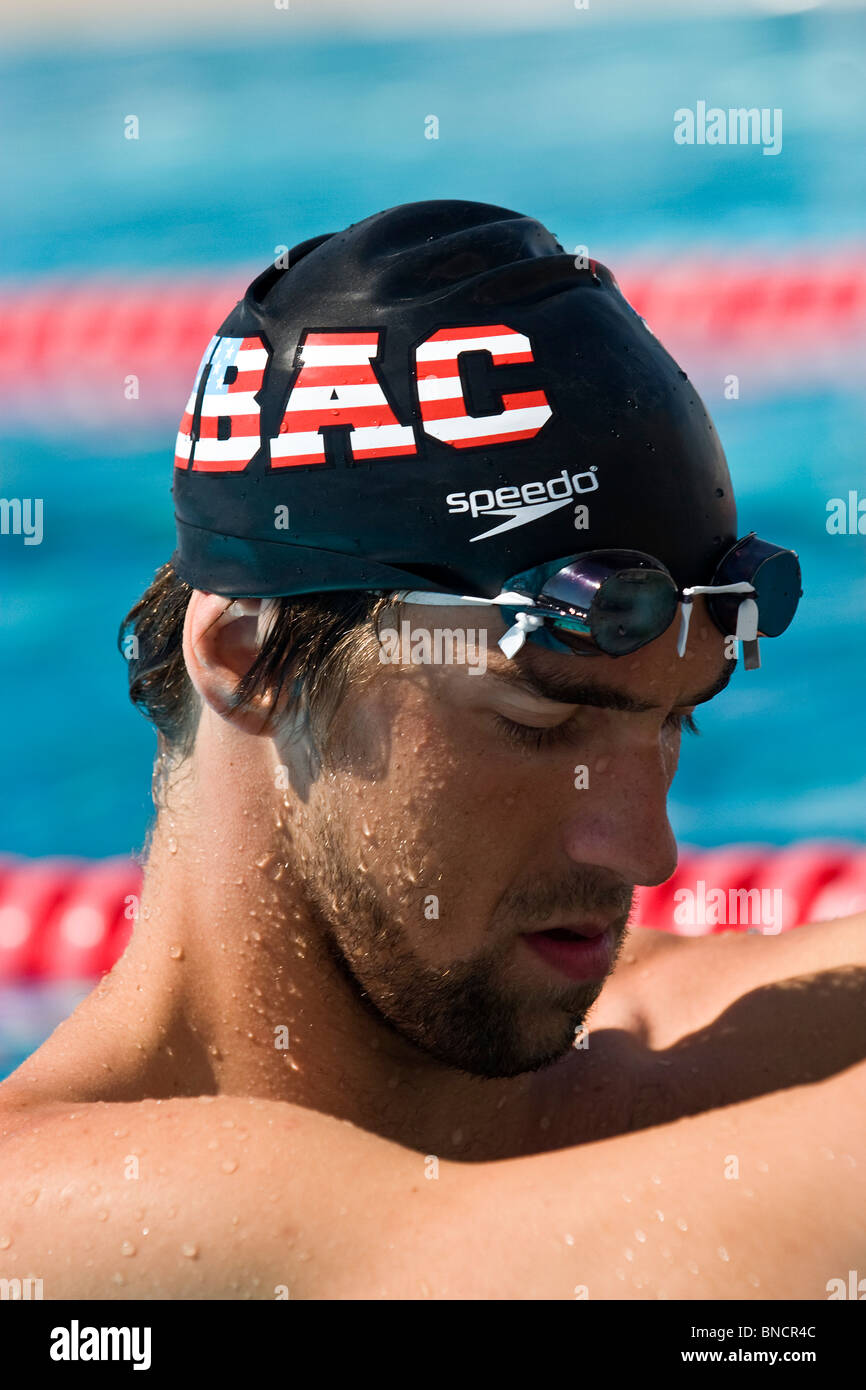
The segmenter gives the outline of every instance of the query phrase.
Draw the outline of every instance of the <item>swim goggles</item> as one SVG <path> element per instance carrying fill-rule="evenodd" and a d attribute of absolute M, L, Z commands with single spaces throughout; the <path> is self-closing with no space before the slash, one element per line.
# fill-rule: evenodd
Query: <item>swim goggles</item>
<path fill-rule="evenodd" d="M 678 654 L 685 655 L 693 599 L 705 595 L 711 618 L 722 633 L 742 640 L 745 670 L 760 667 L 759 636 L 779 636 L 791 623 L 802 595 L 800 566 L 796 552 L 762 541 L 753 531 L 730 547 L 718 564 L 712 583 L 679 589 L 667 567 L 660 560 L 637 550 L 609 549 L 591 551 L 538 565 L 507 580 L 502 592 L 491 599 L 414 590 L 399 591 L 396 598 L 405 602 L 435 605 L 480 605 L 501 607 L 511 625 L 497 645 L 511 659 L 529 637 L 536 640 L 556 630 L 578 635 L 588 643 L 587 654 L 627 655 L 657 639 L 669 628 L 681 606 Z M 554 649 L 573 652 L 573 647 L 554 642 Z"/>

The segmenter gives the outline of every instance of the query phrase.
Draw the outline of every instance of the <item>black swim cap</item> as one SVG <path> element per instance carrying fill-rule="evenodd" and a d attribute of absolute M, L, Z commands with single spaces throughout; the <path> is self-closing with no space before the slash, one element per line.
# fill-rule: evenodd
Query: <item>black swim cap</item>
<path fill-rule="evenodd" d="M 736 512 L 724 453 L 696 389 L 621 294 L 613 274 L 597 261 L 577 262 L 538 221 L 505 208 L 459 200 L 432 200 L 388 208 L 341 231 L 302 242 L 254 281 L 206 349 L 178 436 L 173 487 L 179 544 L 172 562 L 179 575 L 196 588 L 232 597 L 266 597 L 336 589 L 440 589 L 492 598 L 509 576 L 545 561 L 593 548 L 639 549 L 664 561 L 679 586 L 709 582 L 719 556 L 736 540 Z"/>

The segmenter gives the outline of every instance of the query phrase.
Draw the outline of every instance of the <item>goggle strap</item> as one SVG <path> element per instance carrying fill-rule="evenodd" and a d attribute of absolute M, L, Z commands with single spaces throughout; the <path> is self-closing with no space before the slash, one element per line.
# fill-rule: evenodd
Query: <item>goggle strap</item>
<path fill-rule="evenodd" d="M 739 604 L 735 637 L 743 643 L 744 669 L 751 670 L 760 668 L 760 654 L 758 636 L 758 605 L 754 599 L 746 598 Z"/>
<path fill-rule="evenodd" d="M 440 606 L 444 603 L 448 606 L 505 606 L 532 609 L 535 607 L 533 600 L 526 595 L 513 591 L 502 592 L 492 598 L 487 598 L 438 592 L 422 591 L 399 591 L 394 594 L 395 601 L 432 606 Z"/>
<path fill-rule="evenodd" d="M 545 624 L 543 616 L 533 613 L 521 612 L 516 615 L 515 622 L 499 640 L 498 645 L 506 657 L 510 659 L 522 648 L 529 633 Z"/>
<path fill-rule="evenodd" d="M 759 642 L 756 638 L 755 640 L 744 640 L 743 644 L 744 662 L 744 670 L 750 670 L 757 669 L 761 666 L 760 657 Z"/>
<path fill-rule="evenodd" d="M 681 613 L 681 618 L 677 644 L 677 650 L 680 658 L 684 657 L 686 649 L 692 606 L 691 601 L 685 601 L 680 605 Z"/>
<path fill-rule="evenodd" d="M 755 599 L 747 598 L 742 600 L 738 606 L 737 622 L 735 635 L 737 639 L 746 642 L 756 642 L 758 631 L 758 607 Z"/>

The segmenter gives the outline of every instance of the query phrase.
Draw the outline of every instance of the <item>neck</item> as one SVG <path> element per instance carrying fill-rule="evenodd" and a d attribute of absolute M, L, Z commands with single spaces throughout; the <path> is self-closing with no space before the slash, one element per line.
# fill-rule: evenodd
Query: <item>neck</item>
<path fill-rule="evenodd" d="M 116 1100 L 141 1095 L 232 1094 L 287 1101 L 328 1113 L 423 1152 L 464 1159 L 502 1158 L 515 1151 L 538 1106 L 539 1081 L 534 1075 L 487 1081 L 439 1064 L 405 1040 L 364 1003 L 356 986 L 323 946 L 322 931 L 288 859 L 285 827 L 272 806 L 261 809 L 262 766 L 228 757 L 218 780 L 205 778 L 195 760 L 172 793 L 153 833 L 137 925 L 129 949 L 104 985 L 103 1000 L 117 1023 L 119 1048 L 127 1059 L 114 1069 Z M 129 1018 L 138 1021 L 134 1040 L 129 1038 Z"/>

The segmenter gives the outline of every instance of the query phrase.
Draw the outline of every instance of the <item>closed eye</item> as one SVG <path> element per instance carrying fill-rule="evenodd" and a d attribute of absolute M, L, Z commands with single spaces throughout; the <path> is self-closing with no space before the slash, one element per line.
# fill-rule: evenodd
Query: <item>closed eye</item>
<path fill-rule="evenodd" d="M 513 745 L 538 750 L 580 741 L 583 733 L 570 718 L 550 727 L 539 727 L 518 722 L 494 712 L 494 720 L 498 729 Z M 692 714 L 673 711 L 665 721 L 665 726 L 679 733 L 685 730 L 688 734 L 697 735 L 701 732 Z"/>
<path fill-rule="evenodd" d="M 496 712 L 493 717 L 496 725 L 510 743 L 519 747 L 540 749 L 565 744 L 580 738 L 580 731 L 576 729 L 571 718 L 551 727 L 538 727 L 517 722 Z"/>

